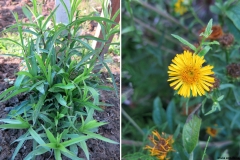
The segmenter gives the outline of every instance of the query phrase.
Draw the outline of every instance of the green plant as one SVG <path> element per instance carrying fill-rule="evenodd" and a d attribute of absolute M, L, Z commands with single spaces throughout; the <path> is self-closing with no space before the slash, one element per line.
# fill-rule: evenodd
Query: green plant
<path fill-rule="evenodd" d="M 99 89 L 110 90 L 112 89 L 102 85 L 98 74 L 93 73 L 93 69 L 99 56 L 101 48 L 94 50 L 87 42 L 87 40 L 96 40 L 102 42 L 102 48 L 109 37 L 118 31 L 119 25 L 113 29 L 108 26 L 115 24 L 113 15 L 113 19 L 109 19 L 107 3 L 103 1 L 103 9 L 106 15 L 105 18 L 101 17 L 96 17 L 91 14 L 87 16 L 80 16 L 77 8 L 80 4 L 82 0 L 70 0 L 71 4 L 71 8 L 70 13 L 67 9 L 63 0 L 60 1 L 64 5 L 68 15 L 69 25 L 57 24 L 54 17 L 57 6 L 48 17 L 41 16 L 37 0 L 33 0 L 33 8 L 28 7 L 23 7 L 23 11 L 29 19 L 29 23 L 23 23 L 18 19 L 18 15 L 13 13 L 17 23 L 5 31 L 6 32 L 14 28 L 17 28 L 21 42 L 7 38 L 1 38 L 0 41 L 9 41 L 21 48 L 23 58 L 26 66 L 25 70 L 19 71 L 18 76 L 13 86 L 1 93 L 0 98 L 1 102 L 9 99 L 21 93 L 28 93 L 28 98 L 19 105 L 10 111 L 7 118 L 0 120 L 6 124 L 0 124 L 0 128 L 9 129 L 25 129 L 25 133 L 14 142 L 19 142 L 12 156 L 13 160 L 26 140 L 33 140 L 33 151 L 28 154 L 25 158 L 26 160 L 53 150 L 55 159 L 60 160 L 62 154 L 71 159 L 82 159 L 76 156 L 78 152 L 78 147 L 82 148 L 88 160 L 89 156 L 86 140 L 93 138 L 102 140 L 111 143 L 118 143 L 95 133 L 99 127 L 107 123 L 99 122 L 94 119 L 93 115 L 95 110 L 102 111 L 99 105 L 108 105 L 99 101 Z M 81 24 L 93 20 L 102 25 L 101 27 L 104 37 L 101 39 L 91 36 L 82 36 L 78 35 Z M 97 63 L 103 63 L 100 58 Z"/>
<path fill-rule="evenodd" d="M 123 0 L 122 11 L 123 16 L 122 43 L 122 64 L 123 88 L 122 111 L 123 115 L 122 122 L 122 155 L 126 160 L 138 159 L 137 155 L 149 159 L 159 159 L 160 156 L 167 157 L 174 160 L 197 159 L 216 159 L 220 157 L 239 157 L 238 145 L 240 138 L 238 133 L 240 124 L 238 120 L 240 111 L 239 108 L 239 82 L 240 76 L 239 71 L 240 67 L 239 44 L 239 11 L 240 5 L 239 1 L 234 0 L 226 1 L 221 0 L 211 1 L 201 1 L 193 0 L 187 1 L 179 0 L 161 1 L 150 0 L 146 2 L 141 0 L 135 1 Z M 151 140 L 147 141 L 147 137 L 153 129 L 173 136 L 174 141 L 173 146 L 174 152 L 156 152 L 144 150 L 145 146 L 151 146 Z M 207 78 L 203 86 L 199 80 L 195 87 L 193 84 L 183 87 L 184 72 L 195 78 L 189 77 L 184 83 L 196 80 L 199 76 L 192 76 L 195 74 L 204 75 L 199 72 L 194 72 L 183 70 L 183 66 L 188 65 L 195 69 L 194 64 L 197 60 L 191 60 L 191 58 L 183 56 L 185 52 L 190 52 L 200 57 L 205 59 L 204 64 L 200 63 L 202 67 L 208 66 L 208 72 L 204 68 L 205 74 L 212 77 Z M 160 151 L 168 143 L 162 145 L 152 144 L 155 151 Z M 202 94 L 196 95 L 195 89 L 202 86 L 203 89 L 197 90 Z M 171 83 L 175 80 L 176 83 Z M 213 12 L 211 13 L 208 8 Z"/>

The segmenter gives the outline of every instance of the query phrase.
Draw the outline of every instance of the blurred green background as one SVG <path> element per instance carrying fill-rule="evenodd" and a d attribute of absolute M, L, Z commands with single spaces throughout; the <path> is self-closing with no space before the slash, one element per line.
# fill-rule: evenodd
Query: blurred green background
<path fill-rule="evenodd" d="M 199 1 L 195 0 L 182 1 L 182 8 L 179 8 L 185 13 L 180 13 L 176 6 L 177 0 L 162 1 L 154 0 L 122 0 L 122 107 L 122 156 L 126 159 L 154 159 L 154 157 L 150 157 L 148 152 L 142 148 L 149 143 L 147 137 L 153 129 L 173 135 L 175 139 L 174 148 L 176 151 L 169 154 L 172 159 L 189 159 L 188 153 L 184 150 L 182 142 L 182 130 L 187 118 L 185 111 L 187 99 L 175 94 L 167 81 L 168 77 L 167 71 L 172 59 L 177 54 L 183 53 L 183 45 L 170 34 L 175 34 L 184 38 L 193 44 L 199 41 L 200 30 L 207 25 L 210 19 L 213 19 L 213 25 L 220 25 L 224 33 L 230 33 L 234 35 L 235 41 L 231 46 L 225 47 L 218 45 L 212 45 L 210 50 L 205 57 L 207 64 L 214 66 L 215 75 L 220 81 L 220 86 L 207 96 L 209 97 L 204 96 L 190 99 L 188 103 L 188 111 L 191 112 L 199 103 L 206 102 L 199 112 L 202 122 L 198 144 L 194 151 L 194 159 L 201 159 L 209 136 L 205 131 L 209 127 L 217 130 L 216 135 L 211 137 L 204 159 L 216 159 L 220 156 L 231 156 L 240 157 L 240 153 L 239 149 L 240 145 L 240 87 L 239 78 L 232 78 L 227 72 L 226 67 L 233 63 L 240 63 L 240 2 L 237 0 L 203 0 Z M 219 103 L 220 108 L 211 114 L 204 115 L 209 111 L 215 108 L 214 102 Z M 217 98 L 225 96 L 222 100 Z"/>

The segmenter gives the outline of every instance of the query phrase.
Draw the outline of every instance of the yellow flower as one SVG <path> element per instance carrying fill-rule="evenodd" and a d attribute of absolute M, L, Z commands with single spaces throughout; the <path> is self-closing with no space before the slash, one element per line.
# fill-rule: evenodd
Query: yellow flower
<path fill-rule="evenodd" d="M 170 83 L 170 87 L 174 87 L 174 90 L 178 90 L 178 94 L 185 97 L 190 97 L 190 91 L 192 94 L 192 96 L 196 97 L 197 95 L 201 96 L 205 94 L 205 91 L 209 91 L 211 89 L 209 88 L 213 86 L 214 81 L 214 77 L 210 76 L 214 74 L 214 73 L 211 69 L 214 67 L 209 65 L 202 67 L 202 65 L 205 61 L 204 58 L 192 53 L 189 51 L 184 51 L 183 55 L 178 53 L 172 61 L 173 63 L 168 67 L 169 71 L 168 70 L 169 77 L 168 81 L 174 81 Z"/>
<path fill-rule="evenodd" d="M 182 15 L 186 12 L 187 12 L 187 9 L 184 5 L 184 0 L 179 0 L 175 3 L 174 7 L 174 11 L 179 14 Z"/>
<path fill-rule="evenodd" d="M 172 136 L 170 136 L 167 138 L 165 138 L 161 137 L 159 133 L 155 130 L 156 131 L 152 131 L 153 136 L 149 136 L 149 140 L 153 143 L 154 146 L 152 147 L 147 145 L 144 149 L 148 149 L 150 151 L 151 155 L 151 156 L 155 156 L 160 160 L 168 159 L 166 157 L 168 152 L 173 151 L 174 151 L 172 147 L 172 143 L 174 142 L 172 138 Z M 164 133 L 161 134 L 164 136 Z M 156 136 L 157 140 L 155 138 Z"/>
<path fill-rule="evenodd" d="M 218 133 L 217 129 L 211 128 L 212 127 L 207 127 L 206 132 L 208 134 L 212 137 L 216 137 L 216 136 Z"/>

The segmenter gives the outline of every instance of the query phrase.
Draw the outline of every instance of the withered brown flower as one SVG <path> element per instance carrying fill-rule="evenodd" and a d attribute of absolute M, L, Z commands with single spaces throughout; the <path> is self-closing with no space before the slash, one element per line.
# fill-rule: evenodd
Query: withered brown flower
<path fill-rule="evenodd" d="M 224 47 L 228 47 L 232 45 L 234 41 L 234 36 L 232 34 L 228 33 L 226 34 L 225 34 L 220 38 L 219 39 L 219 43 Z"/>
<path fill-rule="evenodd" d="M 207 127 L 206 132 L 208 134 L 212 137 L 216 137 L 217 133 L 218 135 L 218 130 L 210 127 Z"/>
<path fill-rule="evenodd" d="M 210 40 L 217 40 L 223 36 L 224 32 L 222 30 L 221 26 L 217 25 L 213 25 L 215 26 L 212 26 L 212 32 L 207 39 Z M 201 33 L 205 31 L 206 27 L 205 27 L 198 32 Z M 201 36 L 200 38 L 202 38 Z"/>
<path fill-rule="evenodd" d="M 155 130 L 151 132 L 154 134 L 149 136 L 149 140 L 153 143 L 154 146 L 152 147 L 147 145 L 144 149 L 148 149 L 150 151 L 151 155 L 151 156 L 155 156 L 159 159 L 157 160 L 163 160 L 168 159 L 167 156 L 167 155 L 170 151 L 174 151 L 172 147 L 172 145 L 174 141 L 172 137 L 173 136 L 168 136 L 168 138 L 165 138 L 165 134 L 163 133 L 162 132 L 162 136 Z M 156 140 L 155 138 L 156 136 Z"/>
<path fill-rule="evenodd" d="M 226 67 L 227 69 L 227 74 L 232 77 L 235 78 L 236 78 L 240 77 L 240 63 L 236 64 L 237 63 L 233 63 L 231 64 Z"/>

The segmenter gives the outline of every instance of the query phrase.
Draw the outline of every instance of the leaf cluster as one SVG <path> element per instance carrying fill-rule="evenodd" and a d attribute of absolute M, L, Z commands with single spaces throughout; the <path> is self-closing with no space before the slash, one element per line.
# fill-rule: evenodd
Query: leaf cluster
<path fill-rule="evenodd" d="M 42 14 L 37 0 L 32 0 L 33 7 L 23 7 L 23 11 L 30 22 L 24 23 L 19 20 L 18 15 L 13 13 L 17 23 L 3 32 L 8 32 L 14 29 L 18 30 L 20 41 L 7 38 L 1 38 L 0 41 L 9 41 L 15 45 L 19 46 L 22 52 L 21 56 L 24 61 L 25 68 L 17 73 L 18 76 L 13 86 L 9 88 L 0 94 L 0 98 L 1 102 L 20 94 L 26 94 L 28 98 L 20 104 L 12 109 L 6 118 L 0 120 L 5 123 L 0 126 L 0 128 L 9 129 L 25 129 L 25 133 L 12 143 L 17 142 L 18 144 L 12 156 L 13 160 L 26 140 L 33 140 L 33 151 L 28 154 L 25 158 L 27 160 L 48 152 L 53 152 L 55 159 L 60 160 L 62 155 L 75 160 L 82 158 L 77 157 L 79 147 L 83 150 L 88 160 L 89 158 L 89 153 L 86 141 L 93 138 L 116 144 L 116 142 L 95 133 L 100 126 L 107 124 L 106 122 L 99 122 L 93 118 L 95 111 L 104 111 L 99 105 L 110 105 L 100 102 L 99 97 L 99 90 L 111 90 L 111 88 L 102 85 L 99 73 L 94 73 L 95 66 L 99 63 L 103 64 L 108 68 L 106 64 L 98 57 L 108 38 L 119 31 L 119 25 L 116 25 L 114 21 L 119 12 L 118 12 L 111 18 L 110 12 L 107 7 L 107 3 L 104 0 L 103 8 L 106 17 L 97 17 L 92 14 L 82 17 L 77 9 L 82 0 L 70 0 L 71 6 L 69 11 L 63 0 L 61 0 L 62 5 L 64 6 L 68 16 L 68 24 L 57 23 L 55 20 L 55 14 L 57 7 L 46 18 Z M 84 22 L 91 21 L 92 19 L 100 24 L 103 35 L 103 40 L 93 36 L 80 36 L 81 26 Z M 89 43 L 89 39 L 101 42 L 102 46 L 94 50 Z M 114 23 L 115 27 L 111 28 Z"/>

